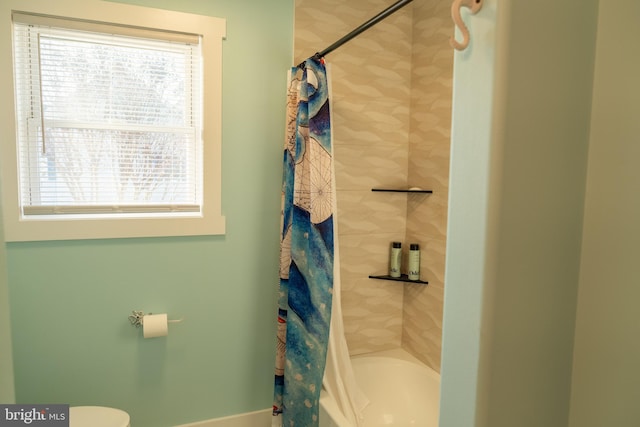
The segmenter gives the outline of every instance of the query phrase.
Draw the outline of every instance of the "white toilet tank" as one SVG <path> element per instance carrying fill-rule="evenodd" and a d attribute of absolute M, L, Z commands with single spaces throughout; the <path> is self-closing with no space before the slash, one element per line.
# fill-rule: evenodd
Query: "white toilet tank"
<path fill-rule="evenodd" d="M 121 410 L 107 407 L 91 406 L 77 406 L 69 408 L 69 415 L 70 427 L 130 427 L 130 418 L 128 414 Z"/>

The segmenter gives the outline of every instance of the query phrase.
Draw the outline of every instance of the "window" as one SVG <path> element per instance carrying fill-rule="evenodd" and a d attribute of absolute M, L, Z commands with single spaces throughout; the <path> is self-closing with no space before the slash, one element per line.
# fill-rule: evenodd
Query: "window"
<path fill-rule="evenodd" d="M 203 68 L 203 63 L 220 69 L 220 57 L 213 63 L 207 62 L 207 50 L 221 44 L 224 28 L 223 20 L 176 13 L 177 20 L 163 18 L 161 26 L 153 21 L 153 15 L 174 13 L 105 2 L 86 2 L 88 16 L 65 16 L 11 9 L 15 106 L 14 141 L 15 177 L 7 176 L 8 164 L 2 164 L 4 190 L 15 197 L 4 201 L 5 230 L 8 240 L 30 240 L 208 234 L 223 234 L 225 221 L 220 212 L 220 83 L 204 77 L 211 71 Z M 189 21 L 208 21 L 209 28 L 219 28 L 218 35 L 210 31 L 192 32 L 192 24 L 182 29 L 179 23 L 167 27 L 166 22 L 185 23 Z M 96 7 L 116 12 L 119 20 L 106 22 L 96 19 Z M 144 16 L 150 25 L 141 26 L 140 21 Z M 32 2 L 44 6 L 45 0 Z"/>

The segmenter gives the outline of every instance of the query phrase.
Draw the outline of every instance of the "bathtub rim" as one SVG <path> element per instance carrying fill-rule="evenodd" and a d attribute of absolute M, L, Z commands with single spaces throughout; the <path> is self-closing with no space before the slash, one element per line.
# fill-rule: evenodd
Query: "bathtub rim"
<path fill-rule="evenodd" d="M 363 360 L 370 359 L 374 360 L 379 359 L 389 359 L 393 361 L 393 363 L 416 365 L 421 369 L 425 370 L 428 376 L 433 378 L 438 384 L 439 387 L 441 382 L 441 377 L 439 373 L 429 366 L 428 366 L 423 362 L 406 352 L 405 350 L 400 349 L 398 350 L 394 350 L 365 354 L 352 357 L 352 360 Z"/>
<path fill-rule="evenodd" d="M 374 357 L 385 357 L 404 360 L 410 362 L 411 362 L 431 370 L 435 372 L 439 376 L 440 374 L 432 368 L 427 365 L 416 357 L 411 354 L 403 348 L 395 348 L 391 349 L 367 353 L 355 354 L 351 356 L 352 361 L 354 359 Z"/>

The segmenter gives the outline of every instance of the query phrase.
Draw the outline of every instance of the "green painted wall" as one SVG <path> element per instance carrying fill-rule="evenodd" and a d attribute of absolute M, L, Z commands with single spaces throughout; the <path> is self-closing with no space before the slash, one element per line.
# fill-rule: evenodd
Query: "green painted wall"
<path fill-rule="evenodd" d="M 566 427 L 569 419 L 574 331 L 579 275 L 597 15 L 597 0 L 545 1 L 532 2 L 486 2 L 497 6 L 497 14 L 490 8 L 471 18 L 474 43 L 472 50 L 456 56 L 452 163 L 445 305 L 441 427 Z M 487 122 L 477 125 L 487 113 L 476 98 L 484 96 L 487 104 L 493 95 L 490 144 L 487 140 Z M 494 82 L 493 92 L 487 95 L 483 86 Z M 495 69 L 483 64 L 495 57 Z"/>
<path fill-rule="evenodd" d="M 4 236 L 2 216 L 2 203 L 0 198 L 0 403 L 13 403 L 15 399 L 14 388 L 14 379 L 12 357 L 12 346 L 10 324 L 10 310 L 8 290 L 8 284 L 6 256 L 6 250 L 4 242 Z"/>
<path fill-rule="evenodd" d="M 275 336 L 275 308 L 278 267 L 278 237 L 280 202 L 281 148 L 283 143 L 286 70 L 292 63 L 293 0 L 270 1 L 256 0 L 131 0 L 127 3 L 227 18 L 227 37 L 223 45 L 223 213 L 226 217 L 227 234 L 215 237 L 137 239 L 19 243 L 8 244 L 7 253 L 17 402 L 116 406 L 130 413 L 135 427 L 161 427 L 258 410 L 271 407 Z M 130 326 L 127 317 L 133 309 L 185 318 L 183 323 L 170 325 L 169 337 L 143 340 L 140 331 Z"/>
<path fill-rule="evenodd" d="M 474 18 L 466 19 L 472 38 L 466 51 L 455 53 L 449 194 L 449 210 L 448 214 L 442 351 L 440 427 L 475 427 L 479 395 L 478 390 L 480 379 L 478 366 L 481 349 L 481 330 L 483 311 L 484 278 L 486 265 L 489 211 L 492 200 L 488 197 L 492 156 L 492 126 L 494 103 L 494 76 L 497 71 L 496 44 L 499 39 L 496 35 L 498 0 L 485 0 L 482 10 Z"/>
<path fill-rule="evenodd" d="M 638 319 L 640 296 L 638 281 L 640 274 L 639 252 L 640 244 L 640 199 L 637 192 L 640 187 L 640 122 L 637 118 L 640 114 L 640 61 L 637 48 L 640 32 L 637 19 L 640 15 L 640 4 L 635 0 L 609 1 L 600 0 L 599 15 L 586 203 L 575 348 L 570 427 L 598 427 L 602 426 L 633 427 L 640 425 L 640 371 L 638 364 L 640 357 L 640 323 Z"/>

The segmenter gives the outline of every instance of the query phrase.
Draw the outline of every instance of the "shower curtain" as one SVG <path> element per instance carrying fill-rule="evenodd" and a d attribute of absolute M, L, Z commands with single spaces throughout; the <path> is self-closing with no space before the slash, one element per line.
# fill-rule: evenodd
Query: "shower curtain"
<path fill-rule="evenodd" d="M 311 427 L 318 426 L 319 402 L 326 367 L 332 378 L 325 378 L 325 389 L 333 395 L 357 427 L 360 417 L 358 413 L 366 403 L 366 399 L 360 396 L 354 381 L 342 328 L 339 295 L 332 301 L 337 284 L 339 290 L 339 266 L 337 262 L 337 233 L 335 227 L 335 193 L 328 75 L 323 59 L 310 58 L 290 71 L 287 95 L 287 124 L 283 163 L 279 296 L 278 301 L 276 362 L 273 412 L 273 426 L 292 426 Z M 327 362 L 328 347 L 330 356 Z"/>

